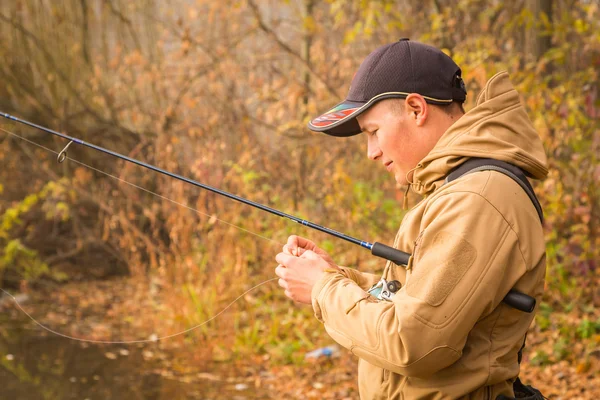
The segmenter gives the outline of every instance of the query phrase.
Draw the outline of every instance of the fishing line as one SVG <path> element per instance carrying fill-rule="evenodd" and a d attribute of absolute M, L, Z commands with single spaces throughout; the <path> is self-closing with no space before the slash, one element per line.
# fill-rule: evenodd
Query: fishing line
<path fill-rule="evenodd" d="M 395 248 L 378 242 L 373 243 L 355 238 L 345 234 L 294 216 L 259 203 L 241 197 L 162 169 L 152 165 L 85 141 L 18 118 L 5 113 L 0 113 L 1 117 L 41 130 L 52 135 L 60 137 L 69 141 L 68 143 L 58 155 L 58 163 L 63 162 L 67 157 L 67 151 L 70 145 L 74 143 L 96 150 L 153 171 L 204 189 L 261 210 L 293 221 L 300 224 L 350 242 L 371 251 L 372 255 L 383 258 L 398 265 L 408 265 L 411 255 Z M 532 312 L 531 304 L 535 304 L 535 299 L 513 289 L 505 297 L 503 301 L 510 306 L 525 312 Z M 133 186 L 190 209 L 204 215 L 208 215 L 197 210 L 135 185 L 131 184 Z M 92 168 L 97 171 L 129 184 L 130 183 L 122 179 Z M 243 230 L 270 241 L 277 242 L 236 226 L 236 228 Z M 79 163 L 87 167 L 87 165 Z"/>
<path fill-rule="evenodd" d="M 216 215 L 210 215 L 192 207 L 174 200 L 145 188 L 137 185 L 121 178 L 86 164 L 70 157 L 68 159 L 76 163 L 92 170 L 110 177 L 143 191 L 180 206 L 186 208 L 199 214 L 216 220 L 227 225 L 234 227 L 245 232 L 282 246 L 283 244 L 273 239 L 269 238 L 226 221 L 218 218 Z M 55 154 L 57 155 L 60 153 L 55 151 L 37 143 L 11 132 L 0 127 L 0 131 L 2 131 L 27 142 L 31 144 Z"/>
<path fill-rule="evenodd" d="M 82 342 L 100 344 L 134 344 L 155 342 L 171 338 L 188 333 L 208 323 L 218 317 L 244 296 L 255 289 L 265 284 L 280 279 L 278 278 L 273 278 L 262 282 L 247 290 L 239 296 L 218 313 L 209 319 L 199 324 L 180 332 L 173 334 L 155 338 L 153 339 L 133 340 L 125 341 L 110 341 L 87 339 L 79 338 L 63 334 L 47 327 L 31 316 L 28 312 L 24 310 L 15 297 L 5 290 L 0 288 L 5 294 L 12 298 L 20 310 L 28 316 L 32 321 L 43 329 L 55 335 L 65 338 Z"/>
<path fill-rule="evenodd" d="M 0 288 L 4 293 L 12 299 L 20 310 L 36 324 L 45 330 L 55 335 L 69 339 L 87 343 L 106 344 L 133 344 L 154 342 L 171 338 L 188 333 L 210 322 L 222 314 L 245 295 L 250 292 L 266 283 L 280 279 L 278 278 L 273 278 L 262 282 L 249 289 L 243 293 L 215 315 L 207 320 L 183 331 L 173 334 L 153 339 L 134 340 L 126 341 L 110 341 L 87 339 L 79 338 L 63 334 L 51 329 L 39 322 L 25 310 L 24 310 L 15 297 L 5 290 Z M 218 221 L 279 245 L 283 246 L 283 244 L 273 239 L 261 235 L 218 218 L 216 216 L 208 214 L 189 206 L 159 194 L 121 178 L 101 170 L 69 157 L 68 159 L 78 164 L 127 184 L 131 186 L 188 209 L 197 213 L 211 218 L 215 218 Z M 0 130 L 24 141 L 50 152 L 58 155 L 59 153 L 53 150 L 21 136 L 0 127 Z"/>

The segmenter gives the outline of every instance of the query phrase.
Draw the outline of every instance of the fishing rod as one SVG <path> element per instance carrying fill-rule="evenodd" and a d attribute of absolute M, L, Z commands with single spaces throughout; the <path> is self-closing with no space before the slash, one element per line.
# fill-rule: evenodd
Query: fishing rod
<path fill-rule="evenodd" d="M 70 141 L 58 155 L 57 162 L 62 163 L 67 157 L 67 151 L 70 145 L 74 143 L 93 149 L 173 178 L 190 184 L 264 211 L 293 221 L 307 227 L 320 231 L 370 250 L 372 255 L 391 261 L 398 265 L 407 265 L 411 256 L 410 254 L 378 242 L 372 243 L 360 240 L 345 234 L 294 216 L 261 204 L 179 175 L 138 160 L 107 149 L 61 133 L 25 120 L 20 119 L 9 114 L 0 112 L 1 116 L 5 118 L 40 130 Z M 535 307 L 535 299 L 513 289 L 504 297 L 503 302 L 519 310 L 530 313 Z"/>

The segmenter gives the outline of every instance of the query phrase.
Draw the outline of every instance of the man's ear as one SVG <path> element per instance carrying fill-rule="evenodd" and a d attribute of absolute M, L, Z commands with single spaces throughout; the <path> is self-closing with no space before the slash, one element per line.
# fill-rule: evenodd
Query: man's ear
<path fill-rule="evenodd" d="M 419 94 L 411 93 L 406 97 L 405 102 L 405 108 L 411 119 L 414 119 L 416 125 L 420 127 L 424 125 L 427 119 L 428 115 L 429 108 L 427 103 L 423 97 Z"/>

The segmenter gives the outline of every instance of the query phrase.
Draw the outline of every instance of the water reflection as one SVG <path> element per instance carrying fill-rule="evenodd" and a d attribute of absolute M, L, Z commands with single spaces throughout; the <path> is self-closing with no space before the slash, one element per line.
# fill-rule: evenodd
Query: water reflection
<path fill-rule="evenodd" d="M 265 398 L 251 390 L 251 386 L 243 383 L 219 378 L 219 374 L 205 371 L 179 376 L 161 366 L 161 362 L 152 356 L 158 351 L 155 344 L 128 346 L 87 344 L 47 334 L 20 314 L 14 307 L 0 307 L 0 399 L 22 400 L 37 399 L 51 400 L 71 399 L 108 400 L 113 399 L 152 400 L 207 399 L 242 399 Z"/>

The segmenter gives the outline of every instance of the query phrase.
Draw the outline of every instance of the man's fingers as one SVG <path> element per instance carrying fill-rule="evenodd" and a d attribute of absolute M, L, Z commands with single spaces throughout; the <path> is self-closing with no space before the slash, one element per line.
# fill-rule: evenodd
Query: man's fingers
<path fill-rule="evenodd" d="M 290 248 L 295 249 L 293 248 L 311 249 L 311 250 L 315 248 L 315 243 L 305 238 L 296 235 L 292 235 L 288 237 L 287 244 Z"/>
<path fill-rule="evenodd" d="M 275 270 L 276 275 L 283 279 L 284 279 L 287 272 L 286 273 L 286 268 L 282 265 L 281 264 L 277 266 Z"/>
<path fill-rule="evenodd" d="M 290 235 L 287 240 L 287 245 L 291 246 L 292 247 L 297 247 L 299 242 L 300 237 L 296 235 Z"/>
<path fill-rule="evenodd" d="M 288 287 L 288 286 L 287 282 L 283 279 L 279 279 L 278 282 L 279 286 L 283 288 L 287 291 Z"/>
<path fill-rule="evenodd" d="M 299 256 L 305 252 L 305 249 L 303 249 L 299 247 L 293 247 L 289 245 L 285 244 L 282 249 L 283 253 L 294 256 Z"/>
<path fill-rule="evenodd" d="M 294 262 L 292 261 L 298 257 L 282 252 L 277 254 L 276 258 L 275 258 L 278 263 L 284 266 L 289 266 L 290 262 Z"/>
<path fill-rule="evenodd" d="M 291 235 L 288 239 L 286 245 L 284 245 L 284 252 L 291 255 L 297 255 L 298 243 L 298 236 L 294 235 Z"/>
<path fill-rule="evenodd" d="M 294 255 L 295 249 L 290 246 L 287 244 L 285 245 L 284 245 L 282 249 L 283 253 L 291 255 Z"/>

